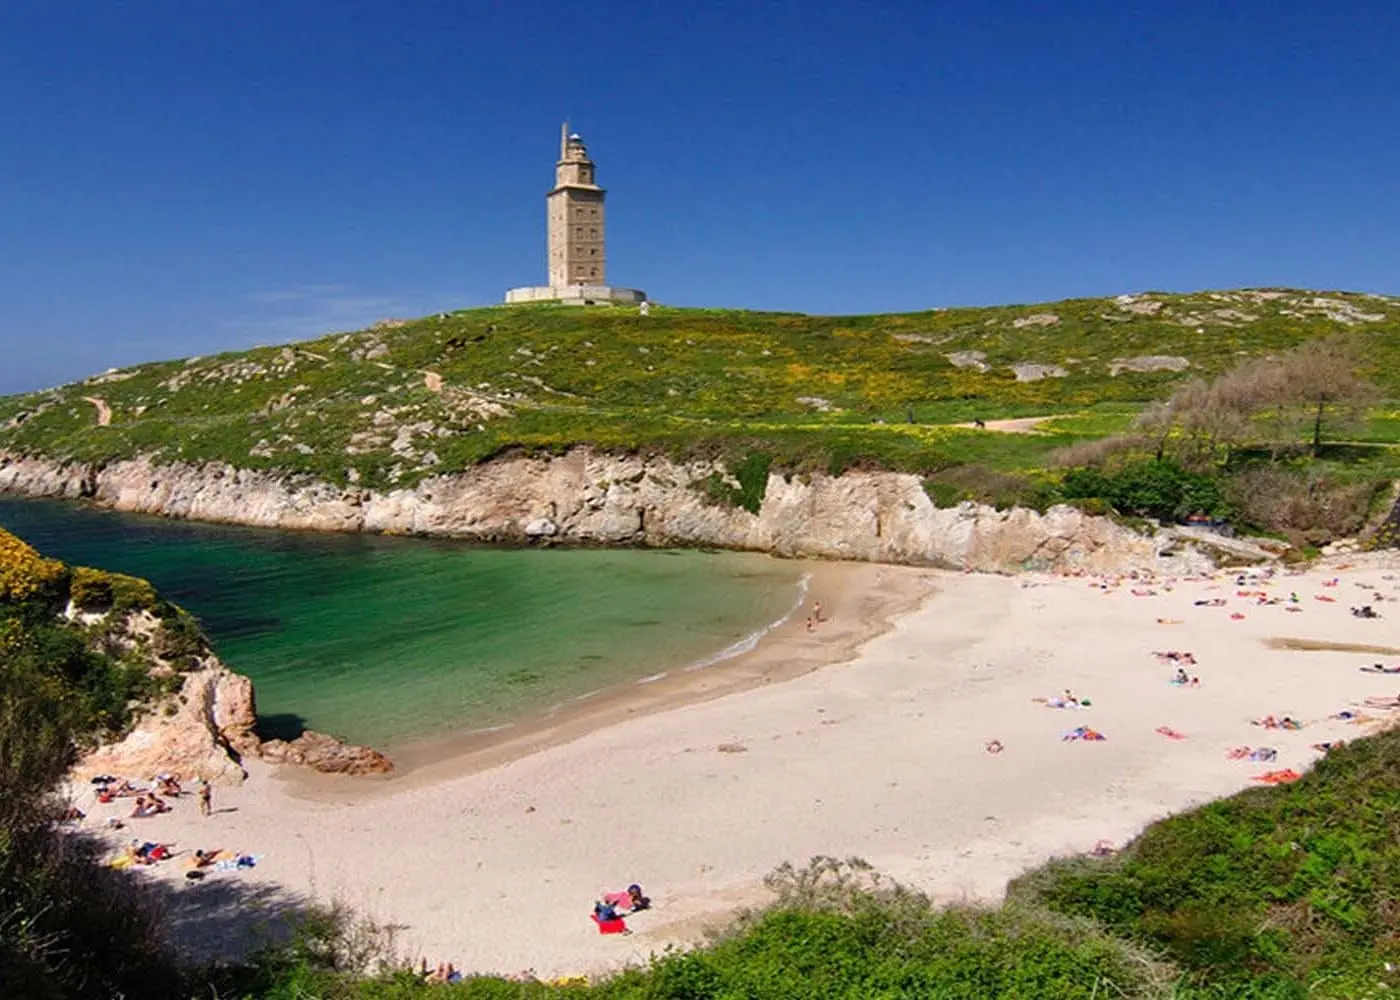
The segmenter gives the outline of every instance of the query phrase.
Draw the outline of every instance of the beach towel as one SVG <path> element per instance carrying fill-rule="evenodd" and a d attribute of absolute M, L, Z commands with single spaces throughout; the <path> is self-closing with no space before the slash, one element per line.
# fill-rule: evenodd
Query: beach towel
<path fill-rule="evenodd" d="M 1270 762 L 1276 759 L 1277 751 L 1273 748 L 1266 747 L 1253 750 L 1247 755 L 1249 760 L 1253 762 Z"/>
<path fill-rule="evenodd" d="M 1226 753 L 1227 759 L 1236 760 L 1241 760 L 1250 756 L 1251 748 L 1247 746 L 1242 746 L 1230 749 Z"/>
<path fill-rule="evenodd" d="M 597 926 L 600 934 L 618 934 L 627 932 L 627 928 L 624 919 L 620 917 L 612 920 L 602 920 L 594 913 L 591 918 Z"/>
<path fill-rule="evenodd" d="M 1253 776 L 1253 780 L 1259 781 L 1266 784 L 1278 784 L 1294 782 L 1301 778 L 1301 774 L 1292 769 L 1285 769 L 1281 770 L 1271 771 L 1259 775 Z"/>
<path fill-rule="evenodd" d="M 237 871 L 242 869 L 255 867 L 262 859 L 264 855 L 249 855 L 240 853 L 234 857 L 216 861 L 213 867 L 217 871 Z"/>

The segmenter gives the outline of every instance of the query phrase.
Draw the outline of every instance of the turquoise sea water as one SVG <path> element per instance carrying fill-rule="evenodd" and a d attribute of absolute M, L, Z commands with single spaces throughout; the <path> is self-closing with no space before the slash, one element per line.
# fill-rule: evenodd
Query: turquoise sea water
<path fill-rule="evenodd" d="M 707 662 L 744 643 L 790 611 L 799 597 L 802 567 L 759 555 L 661 550 L 496 549 L 451 541 L 281 532 L 199 524 L 109 512 L 75 504 L 0 498 L 0 524 L 52 557 L 148 578 L 167 597 L 198 616 L 225 662 L 254 679 L 261 723 L 267 735 L 290 733 L 301 725 L 381 747 L 509 723 L 617 684 Z"/>

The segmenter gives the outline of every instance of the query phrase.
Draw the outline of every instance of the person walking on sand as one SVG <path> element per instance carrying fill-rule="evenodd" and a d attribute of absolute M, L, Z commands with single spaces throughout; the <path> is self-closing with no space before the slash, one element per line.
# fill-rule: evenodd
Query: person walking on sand
<path fill-rule="evenodd" d="M 208 779 L 204 779 L 201 783 L 198 797 L 200 815 L 208 818 L 211 814 L 212 787 Z"/>
<path fill-rule="evenodd" d="M 819 600 L 814 602 L 813 607 L 813 618 L 818 623 L 824 621 L 822 613 L 822 604 Z"/>

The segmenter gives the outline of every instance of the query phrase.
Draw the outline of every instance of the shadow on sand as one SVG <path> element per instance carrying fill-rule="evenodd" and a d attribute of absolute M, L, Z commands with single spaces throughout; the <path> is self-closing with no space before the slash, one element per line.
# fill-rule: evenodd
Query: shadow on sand
<path fill-rule="evenodd" d="M 212 872 L 199 881 L 183 880 L 179 883 L 142 878 L 144 894 L 157 916 L 164 940 L 177 954 L 182 964 L 235 963 L 259 950 L 289 943 L 296 929 L 317 911 L 309 898 L 276 885 L 244 879 L 239 871 Z"/>

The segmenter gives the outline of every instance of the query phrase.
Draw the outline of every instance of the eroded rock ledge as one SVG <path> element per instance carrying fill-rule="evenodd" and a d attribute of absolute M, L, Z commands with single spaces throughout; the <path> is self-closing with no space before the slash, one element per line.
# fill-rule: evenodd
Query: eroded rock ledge
<path fill-rule="evenodd" d="M 1180 542 L 1145 537 L 1106 519 L 1063 506 L 1042 513 L 1025 509 L 1002 511 L 968 502 L 952 508 L 935 508 L 917 476 L 890 472 L 848 472 L 838 477 L 769 475 L 759 512 L 713 503 L 705 486 L 716 477 L 733 482 L 723 465 L 707 461 L 675 462 L 659 456 L 608 455 L 581 448 L 557 458 L 512 457 L 424 481 L 414 488 L 380 491 L 340 487 L 307 477 L 240 469 L 225 465 L 160 464 L 143 458 L 94 466 L 0 453 L 0 491 L 35 497 L 85 497 L 118 510 L 273 528 L 400 533 L 525 543 L 542 540 L 570 544 L 714 547 L 768 552 L 780 556 L 849 559 L 1003 572 L 1022 570 L 1184 570 L 1206 566 L 1206 558 Z"/>
<path fill-rule="evenodd" d="M 186 779 L 199 778 L 221 784 L 237 783 L 247 776 L 242 761 L 255 756 L 277 763 L 296 763 L 326 772 L 358 775 L 388 773 L 394 766 L 388 757 L 368 747 L 346 744 L 331 737 L 308 731 L 290 743 L 279 740 L 261 741 L 256 732 L 256 710 L 252 682 L 209 655 L 197 670 L 186 672 L 180 691 L 151 706 L 123 740 L 102 746 L 85 756 L 73 772 L 80 780 L 99 774 L 143 777 L 170 772 Z"/>

